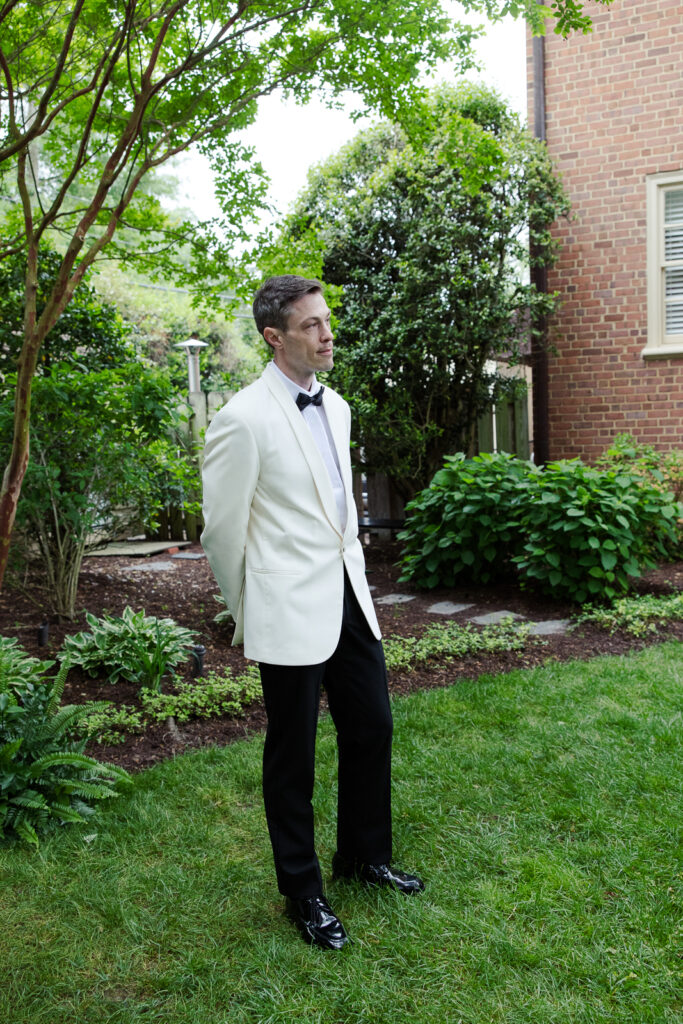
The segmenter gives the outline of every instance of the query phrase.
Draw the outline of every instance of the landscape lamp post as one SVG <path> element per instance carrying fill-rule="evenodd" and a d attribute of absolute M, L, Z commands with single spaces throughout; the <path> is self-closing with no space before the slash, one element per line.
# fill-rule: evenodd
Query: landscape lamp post
<path fill-rule="evenodd" d="M 207 343 L 201 341 L 195 338 L 191 338 L 186 341 L 177 343 L 175 347 L 181 348 L 186 350 L 188 359 L 188 373 L 189 393 L 191 394 L 201 392 L 199 364 L 199 353 L 200 349 L 207 347 Z"/>

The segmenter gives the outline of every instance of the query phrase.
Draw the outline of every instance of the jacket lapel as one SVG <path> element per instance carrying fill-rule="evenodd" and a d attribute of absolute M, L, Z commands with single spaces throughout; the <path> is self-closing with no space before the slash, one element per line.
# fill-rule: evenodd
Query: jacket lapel
<path fill-rule="evenodd" d="M 343 413 L 343 405 L 339 402 L 325 404 L 325 410 L 336 450 L 345 492 L 347 514 L 346 519 L 346 532 L 349 528 L 354 529 L 355 505 L 353 494 L 353 485 L 351 463 L 349 449 L 348 433 Z"/>
<path fill-rule="evenodd" d="M 307 462 L 325 514 L 336 532 L 340 533 L 339 517 L 332 487 L 327 469 L 310 432 L 297 406 L 275 373 L 268 364 L 263 375 L 268 387 L 282 409 L 290 425 L 299 446 Z M 340 464 L 342 468 L 342 477 L 347 495 L 348 505 L 348 488 L 344 470 L 344 460 L 340 457 Z M 328 419 L 339 452 L 337 437 L 328 412 Z"/>

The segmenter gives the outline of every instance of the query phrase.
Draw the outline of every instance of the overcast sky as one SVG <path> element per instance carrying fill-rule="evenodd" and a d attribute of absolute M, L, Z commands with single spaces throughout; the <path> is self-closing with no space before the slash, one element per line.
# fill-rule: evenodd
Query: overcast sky
<path fill-rule="evenodd" d="M 303 107 L 273 95 L 262 100 L 257 120 L 245 134 L 245 141 L 254 148 L 271 181 L 270 202 L 284 213 L 305 184 L 308 169 L 334 153 L 360 130 L 360 126 L 350 120 L 348 113 L 342 110 L 331 110 L 315 100 Z M 525 22 L 509 20 L 489 27 L 485 38 L 475 46 L 483 70 L 468 74 L 468 78 L 495 87 L 521 115 L 526 116 Z M 191 158 L 184 166 L 188 170 L 186 195 L 188 204 L 201 219 L 218 214 L 213 194 L 210 170 L 207 162 Z M 315 150 L 291 145 L 291 138 L 306 136 L 315 139 Z M 434 81 L 454 79 L 445 65 Z M 453 17 L 463 19 L 455 4 L 445 3 Z"/>

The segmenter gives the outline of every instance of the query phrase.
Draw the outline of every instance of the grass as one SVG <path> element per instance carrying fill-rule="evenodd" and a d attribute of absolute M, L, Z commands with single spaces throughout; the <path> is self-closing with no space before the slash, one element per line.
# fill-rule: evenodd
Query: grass
<path fill-rule="evenodd" d="M 593 1024 L 665 1024 L 683 1015 L 683 802 L 679 758 L 683 739 L 683 648 L 670 642 L 626 658 L 603 658 L 492 677 L 395 700 L 395 861 L 421 871 L 429 887 L 422 897 L 403 899 L 392 893 L 370 892 L 349 881 L 328 885 L 328 896 L 356 941 L 338 956 L 307 948 L 284 918 L 275 887 L 260 797 L 261 739 L 183 756 L 138 776 L 135 790 L 107 811 L 96 834 L 69 829 L 43 842 L 37 854 L 21 847 L 0 849 L 0 1019 L 12 1024 L 318 1024 Z M 334 848 L 334 736 L 328 720 L 321 724 L 316 798 L 321 859 L 327 866 Z"/>

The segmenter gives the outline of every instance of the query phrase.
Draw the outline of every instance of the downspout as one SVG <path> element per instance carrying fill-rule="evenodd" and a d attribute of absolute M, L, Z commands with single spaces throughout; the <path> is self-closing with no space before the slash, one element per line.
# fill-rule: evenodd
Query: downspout
<path fill-rule="evenodd" d="M 535 465 L 544 465 L 550 460 L 549 431 L 549 374 L 547 317 L 543 316 L 536 323 L 531 338 L 533 454 Z M 534 137 L 546 142 L 545 79 L 545 40 L 543 36 L 535 36 L 532 40 Z M 547 265 L 533 265 L 535 253 L 533 244 L 530 248 L 532 263 L 530 271 L 530 281 L 537 291 L 544 294 L 548 292 Z"/>

